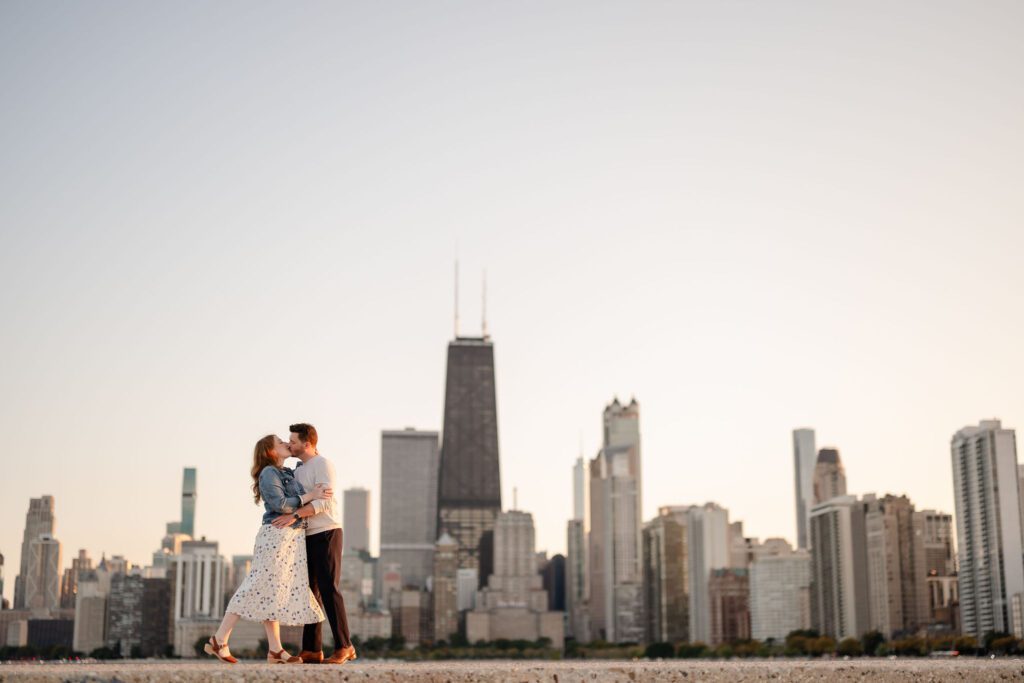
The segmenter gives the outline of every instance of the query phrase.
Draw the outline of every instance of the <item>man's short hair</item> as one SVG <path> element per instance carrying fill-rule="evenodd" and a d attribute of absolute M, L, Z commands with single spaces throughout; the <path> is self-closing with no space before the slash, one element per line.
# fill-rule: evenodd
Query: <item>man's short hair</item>
<path fill-rule="evenodd" d="M 317 431 L 313 425 L 305 423 L 297 423 L 289 426 L 289 431 L 296 434 L 302 442 L 308 442 L 311 446 L 316 447 L 318 439 Z"/>

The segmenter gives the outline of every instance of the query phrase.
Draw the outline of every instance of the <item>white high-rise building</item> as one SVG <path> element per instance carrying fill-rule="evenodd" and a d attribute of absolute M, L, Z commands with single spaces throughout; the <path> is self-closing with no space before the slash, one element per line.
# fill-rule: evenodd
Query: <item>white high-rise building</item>
<path fill-rule="evenodd" d="M 780 539 L 768 539 L 757 549 L 750 567 L 750 605 L 752 638 L 762 641 L 772 639 L 781 643 L 791 631 L 810 628 L 810 555 L 806 549 L 793 550 L 787 541 Z"/>
<path fill-rule="evenodd" d="M 642 642 L 645 628 L 642 563 L 641 470 L 639 421 L 639 406 L 635 399 L 625 406 L 616 399 L 604 409 L 604 447 L 590 463 L 590 519 L 588 580 L 591 635 L 612 642 Z"/>
<path fill-rule="evenodd" d="M 345 551 L 369 551 L 370 543 L 370 492 L 364 488 L 354 487 L 343 491 L 343 533 Z"/>
<path fill-rule="evenodd" d="M 812 626 L 824 635 L 840 640 L 849 637 L 858 638 L 869 629 L 869 597 L 864 502 L 875 500 L 873 495 L 866 495 L 863 502 L 851 495 L 833 497 L 813 507 L 811 513 L 811 600 Z"/>
<path fill-rule="evenodd" d="M 687 509 L 686 531 L 687 535 L 689 598 L 690 602 L 689 617 L 689 636 L 691 642 L 709 643 L 711 639 L 711 609 L 708 585 L 712 570 L 730 567 L 731 560 L 728 510 L 710 501 L 702 506 L 693 506 Z"/>
<path fill-rule="evenodd" d="M 574 517 L 567 524 L 566 603 L 568 633 L 579 642 L 590 642 L 590 637 L 587 583 L 587 554 L 585 517 L 586 507 L 586 465 L 583 457 L 579 457 L 573 467 L 573 503 Z"/>
<path fill-rule="evenodd" d="M 61 582 L 61 543 L 49 534 L 43 534 L 29 541 L 28 548 L 29 552 L 27 570 L 24 579 L 25 608 L 38 616 L 47 617 L 60 608 L 61 598 L 60 588 Z"/>
<path fill-rule="evenodd" d="M 1018 466 L 1014 430 L 1003 428 L 999 420 L 985 420 L 976 427 L 969 426 L 958 431 L 952 438 L 951 448 L 959 560 L 959 594 L 962 632 L 980 639 L 989 631 L 1011 632 L 1018 637 L 1024 636 L 1024 625 L 1013 615 L 1021 613 L 1021 601 L 1024 596 L 1024 562 Z"/>
<path fill-rule="evenodd" d="M 174 649 L 177 656 L 190 657 L 195 655 L 193 647 L 197 637 L 208 631 L 211 626 L 215 629 L 223 615 L 225 606 L 224 593 L 224 583 L 227 575 L 224 558 L 219 554 L 217 542 L 199 541 L 184 541 L 180 555 L 173 557 L 173 611 L 171 618 L 174 625 Z"/>
<path fill-rule="evenodd" d="M 52 536 L 55 532 L 55 502 L 53 496 L 45 495 L 38 498 L 30 499 L 23 535 L 20 559 L 20 570 L 15 579 L 13 609 L 24 609 L 28 607 L 26 597 L 26 590 L 30 559 L 30 543 L 44 534 Z"/>
<path fill-rule="evenodd" d="M 382 432 L 381 451 L 380 556 L 379 566 L 399 565 L 403 585 L 419 589 L 424 587 L 433 570 L 433 554 L 438 537 L 437 524 L 439 449 L 438 432 L 408 429 Z"/>
<path fill-rule="evenodd" d="M 581 455 L 574 464 L 573 469 L 573 519 L 584 520 L 586 513 L 586 498 L 587 470 L 584 459 Z"/>
<path fill-rule="evenodd" d="M 809 544 L 809 524 L 810 510 L 814 503 L 813 477 L 817 456 L 815 441 L 815 433 L 813 429 L 802 428 L 793 430 L 794 471 L 795 479 L 795 501 L 798 548 L 807 548 Z"/>

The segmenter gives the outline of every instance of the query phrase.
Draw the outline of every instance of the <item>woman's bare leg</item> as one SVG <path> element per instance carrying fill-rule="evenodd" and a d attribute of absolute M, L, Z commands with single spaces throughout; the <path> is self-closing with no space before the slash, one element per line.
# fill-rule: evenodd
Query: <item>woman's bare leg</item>
<path fill-rule="evenodd" d="M 218 630 L 215 635 L 218 644 L 227 644 L 233 629 L 241 617 L 237 614 L 228 612 L 225 615 Z"/>
<path fill-rule="evenodd" d="M 264 624 L 268 643 L 268 649 L 272 652 L 280 652 L 283 648 L 280 639 L 280 633 L 279 622 L 275 620 L 263 621 Z"/>

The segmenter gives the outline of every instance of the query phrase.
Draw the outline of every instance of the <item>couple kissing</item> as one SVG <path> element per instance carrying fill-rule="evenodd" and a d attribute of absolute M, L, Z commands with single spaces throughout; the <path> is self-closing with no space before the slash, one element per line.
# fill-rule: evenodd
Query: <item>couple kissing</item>
<path fill-rule="evenodd" d="M 226 663 L 235 664 L 238 660 L 230 654 L 228 643 L 232 630 L 240 619 L 262 622 L 266 630 L 268 646 L 267 662 L 277 664 L 342 664 L 357 657 L 351 642 L 343 597 L 339 589 L 342 567 L 343 530 L 334 496 L 335 472 L 333 464 L 317 451 L 318 431 L 309 423 L 290 424 L 287 444 L 275 435 L 265 436 L 256 443 L 251 471 L 255 504 L 264 503 L 262 523 L 256 536 L 250 572 L 231 598 L 219 629 L 204 646 L 205 652 Z M 280 639 L 280 625 L 304 625 L 301 651 L 297 656 L 286 653 Z M 329 621 L 335 645 L 335 652 L 325 660 L 322 649 L 322 621 Z M 300 460 L 294 471 L 282 466 L 289 456 Z"/>

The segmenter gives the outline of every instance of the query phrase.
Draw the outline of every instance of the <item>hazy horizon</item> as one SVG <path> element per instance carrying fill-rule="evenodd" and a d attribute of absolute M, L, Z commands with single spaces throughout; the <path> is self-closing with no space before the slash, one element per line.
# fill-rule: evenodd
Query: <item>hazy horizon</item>
<path fill-rule="evenodd" d="M 487 270 L 489 332 L 494 340 L 503 500 L 535 515 L 538 551 L 563 552 L 572 503 L 571 465 L 600 448 L 602 408 L 616 396 L 641 403 L 644 519 L 662 505 L 719 502 L 750 536 L 795 538 L 791 429 L 813 426 L 819 445 L 839 448 L 851 493 L 907 494 L 919 509 L 953 510 L 949 441 L 955 430 L 991 417 L 1024 429 L 1022 334 L 1024 175 L 1024 5 L 1015 2 L 695 3 L 437 3 L 5 3 L 0 8 L 0 304 L 0 428 L 17 450 L 3 477 L 5 597 L 12 597 L 28 498 L 52 493 L 66 566 L 79 547 L 145 564 L 178 513 L 182 467 L 198 467 L 197 534 L 219 542 L 224 555 L 250 553 L 260 517 L 249 492 L 251 448 L 258 438 L 300 420 L 314 423 L 345 487 L 371 489 L 373 548 L 379 543 L 380 431 L 410 426 L 441 431 L 446 343 L 452 338 L 453 261 L 461 261 L 461 332 L 480 330 L 480 272 Z"/>

